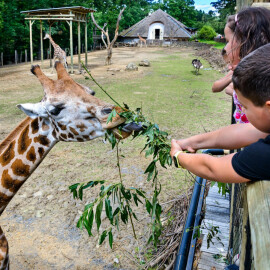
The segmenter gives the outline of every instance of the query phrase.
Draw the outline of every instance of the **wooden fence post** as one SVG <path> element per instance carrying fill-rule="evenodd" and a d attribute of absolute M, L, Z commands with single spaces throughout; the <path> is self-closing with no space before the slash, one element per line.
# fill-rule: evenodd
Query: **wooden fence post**
<path fill-rule="evenodd" d="M 18 64 L 18 57 L 17 50 L 15 50 L 15 64 Z"/>
<path fill-rule="evenodd" d="M 20 57 L 19 61 L 21 64 L 22 60 L 22 50 L 20 53 Z"/>
<path fill-rule="evenodd" d="M 251 181 L 247 187 L 247 197 L 250 225 L 252 247 L 254 259 L 254 269 L 269 269 L 270 255 L 269 251 L 270 243 L 270 237 L 269 239 L 270 231 L 270 207 L 269 209 L 270 201 L 270 188 L 269 181 Z"/>
<path fill-rule="evenodd" d="M 3 52 L 1 52 L 1 64 L 3 67 Z"/>
<path fill-rule="evenodd" d="M 27 50 L 25 48 L 25 62 L 27 62 Z"/>

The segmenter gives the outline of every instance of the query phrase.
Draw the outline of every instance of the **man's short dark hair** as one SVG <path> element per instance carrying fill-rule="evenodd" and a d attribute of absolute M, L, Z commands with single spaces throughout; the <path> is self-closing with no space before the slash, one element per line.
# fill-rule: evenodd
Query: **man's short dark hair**
<path fill-rule="evenodd" d="M 239 90 L 244 97 L 252 101 L 255 106 L 263 106 L 266 101 L 270 100 L 270 43 L 257 49 L 242 59 L 234 71 L 232 79 L 233 83 L 235 89 Z"/>

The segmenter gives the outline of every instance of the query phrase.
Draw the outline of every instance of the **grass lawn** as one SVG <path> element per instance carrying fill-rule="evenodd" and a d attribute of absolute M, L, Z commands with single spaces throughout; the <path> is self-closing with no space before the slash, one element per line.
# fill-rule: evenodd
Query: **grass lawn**
<path fill-rule="evenodd" d="M 221 42 L 217 42 L 213 40 L 214 41 L 204 40 L 199 40 L 199 42 L 213 45 L 214 48 L 222 50 L 225 46 L 226 44 Z"/>

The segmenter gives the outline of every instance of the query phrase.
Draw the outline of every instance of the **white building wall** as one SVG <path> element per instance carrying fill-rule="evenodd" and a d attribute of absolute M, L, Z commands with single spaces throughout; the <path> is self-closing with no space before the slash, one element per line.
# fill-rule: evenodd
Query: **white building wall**
<path fill-rule="evenodd" d="M 151 24 L 149 28 L 148 35 L 147 39 L 155 39 L 155 29 L 159 29 L 160 31 L 160 40 L 163 40 L 164 32 L 164 24 L 160 23 L 155 23 Z"/>

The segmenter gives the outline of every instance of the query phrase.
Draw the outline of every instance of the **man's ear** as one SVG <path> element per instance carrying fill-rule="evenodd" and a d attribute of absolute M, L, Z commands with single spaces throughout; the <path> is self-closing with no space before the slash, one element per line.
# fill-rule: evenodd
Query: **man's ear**
<path fill-rule="evenodd" d="M 48 116 L 47 112 L 45 108 L 42 104 L 41 102 L 37 103 L 32 103 L 18 104 L 17 107 L 30 117 L 33 119 L 39 117 L 48 118 Z"/>
<path fill-rule="evenodd" d="M 270 100 L 267 100 L 265 103 L 266 109 L 267 107 L 270 111 Z"/>

